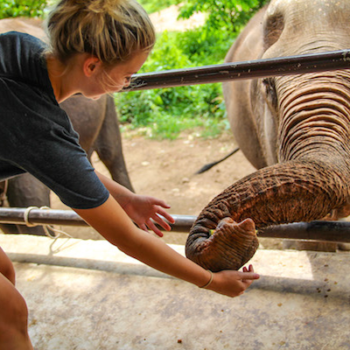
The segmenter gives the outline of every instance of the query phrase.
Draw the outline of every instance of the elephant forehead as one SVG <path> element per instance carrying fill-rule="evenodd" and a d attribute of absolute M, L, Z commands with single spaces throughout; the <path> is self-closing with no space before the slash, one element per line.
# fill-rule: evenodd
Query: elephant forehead
<path fill-rule="evenodd" d="M 306 54 L 312 52 L 323 52 L 344 49 L 350 47 L 350 37 L 348 34 L 348 26 L 350 15 L 350 1 L 346 0 L 272 0 L 266 11 L 264 18 L 264 42 L 265 52 L 262 58 L 266 58 L 302 54 Z"/>
<path fill-rule="evenodd" d="M 349 4 L 348 0 L 271 0 L 268 12 L 273 13 L 276 11 L 287 11 L 291 13 L 297 9 L 299 11 L 303 11 L 307 10 L 313 12 L 319 13 L 321 15 L 326 12 L 330 12 L 335 9 L 341 11 L 349 8 Z"/>

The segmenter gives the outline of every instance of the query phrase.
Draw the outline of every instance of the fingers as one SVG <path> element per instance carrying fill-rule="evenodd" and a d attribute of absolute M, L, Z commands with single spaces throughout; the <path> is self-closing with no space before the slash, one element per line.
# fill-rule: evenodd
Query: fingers
<path fill-rule="evenodd" d="M 160 237 L 161 237 L 165 236 L 163 234 L 153 222 L 153 221 L 149 219 L 149 220 L 146 221 L 146 224 L 137 224 L 140 229 L 148 233 L 149 231 L 150 230 L 151 230 L 157 235 Z M 166 229 L 168 225 L 165 223 L 164 222 L 165 229 Z M 170 226 L 169 229 L 170 231 Z M 160 218 L 159 220 L 161 220 Z"/>
<path fill-rule="evenodd" d="M 175 219 L 168 213 L 164 210 L 160 208 L 157 210 L 157 214 L 161 215 L 162 216 L 168 221 L 171 223 L 174 223 L 175 221 Z"/>
<path fill-rule="evenodd" d="M 153 205 L 157 205 L 167 209 L 171 208 L 170 207 L 170 205 L 169 205 L 162 200 L 152 197 L 151 198 L 151 199 L 153 203 Z"/>
<path fill-rule="evenodd" d="M 254 272 L 253 266 L 251 265 L 250 264 L 248 270 L 246 266 L 244 268 L 243 266 L 243 271 L 246 272 L 250 271 L 248 272 Z"/>
<path fill-rule="evenodd" d="M 249 265 L 249 268 L 243 267 L 243 272 L 240 272 L 240 276 L 242 280 L 242 281 L 251 280 L 255 280 L 260 278 L 260 275 L 254 272 L 253 266 L 251 265 Z"/>
<path fill-rule="evenodd" d="M 170 225 L 163 219 L 167 219 L 166 220 L 171 223 L 173 223 L 176 221 L 173 217 L 163 210 L 159 208 L 156 213 L 152 218 L 155 223 L 156 223 L 166 231 L 170 231 L 171 229 Z M 150 222 L 151 223 L 146 225 L 151 229 L 158 235 L 162 238 L 163 235 L 160 230 L 156 227 L 154 223 L 150 221 Z M 162 217 L 158 216 L 161 215 Z"/>
<path fill-rule="evenodd" d="M 157 215 L 154 215 L 152 219 L 164 229 L 164 230 L 169 231 L 171 230 L 171 228 L 169 224 L 165 221 L 164 220 L 163 218 Z"/>
<path fill-rule="evenodd" d="M 137 224 L 140 229 L 146 232 L 148 232 L 148 230 L 145 224 Z"/>
<path fill-rule="evenodd" d="M 163 237 L 163 234 L 151 220 L 148 220 L 147 224 L 148 228 L 152 230 L 154 233 L 160 237 Z"/>
<path fill-rule="evenodd" d="M 252 273 L 248 272 L 246 274 L 245 272 L 243 276 L 241 276 L 241 280 L 243 281 L 250 280 L 256 280 L 260 278 L 260 275 L 256 273 Z"/>

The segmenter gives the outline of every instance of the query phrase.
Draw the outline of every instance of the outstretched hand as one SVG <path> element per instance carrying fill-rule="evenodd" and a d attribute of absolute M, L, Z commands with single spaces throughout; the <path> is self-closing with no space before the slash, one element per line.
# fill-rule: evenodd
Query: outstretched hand
<path fill-rule="evenodd" d="M 132 198 L 123 208 L 130 218 L 144 231 L 153 230 L 158 236 L 163 237 L 163 234 L 160 230 L 155 223 L 159 224 L 164 230 L 170 231 L 170 227 L 168 223 L 163 219 L 165 219 L 171 223 L 174 223 L 174 218 L 163 209 L 170 209 L 170 206 L 163 201 L 153 197 L 138 195 L 134 195 Z"/>
<path fill-rule="evenodd" d="M 248 270 L 245 266 L 242 271 L 230 271 L 226 270 L 214 274 L 212 282 L 207 288 L 205 288 L 230 297 L 235 297 L 243 294 L 248 287 L 253 283 L 253 281 L 258 279 L 261 277 L 256 273 L 255 273 L 252 265 L 250 265 Z"/>

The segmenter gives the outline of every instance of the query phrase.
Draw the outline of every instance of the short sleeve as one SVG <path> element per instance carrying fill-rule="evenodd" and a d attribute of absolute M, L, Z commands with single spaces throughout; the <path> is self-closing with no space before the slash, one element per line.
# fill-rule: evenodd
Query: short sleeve
<path fill-rule="evenodd" d="M 62 109 L 41 96 L 40 92 L 23 84 L 0 79 L 0 104 L 1 108 L 0 113 L 0 160 L 2 164 L 6 163 L 19 170 L 13 171 L 13 175 L 23 172 L 29 172 L 53 191 L 65 205 L 77 209 L 87 209 L 99 206 L 107 200 L 109 193 L 97 176 L 84 151 L 79 144 L 78 135 L 73 129 L 68 117 Z"/>
<path fill-rule="evenodd" d="M 72 208 L 81 209 L 93 208 L 101 205 L 107 200 L 109 193 L 97 176 L 84 151 L 79 144 L 78 135 L 74 130 L 67 115 L 59 106 L 56 100 L 47 71 L 46 62 L 43 56 L 44 44 L 37 39 L 29 35 L 15 32 L 0 35 L 0 179 L 17 175 L 27 171 L 56 193 L 63 203 Z"/>

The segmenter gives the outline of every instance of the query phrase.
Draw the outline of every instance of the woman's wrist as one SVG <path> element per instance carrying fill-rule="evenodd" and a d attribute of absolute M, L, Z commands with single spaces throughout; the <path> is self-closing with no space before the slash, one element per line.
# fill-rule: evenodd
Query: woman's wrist
<path fill-rule="evenodd" d="M 212 271 L 208 270 L 207 270 L 210 274 L 209 280 L 203 285 L 202 286 L 198 286 L 200 287 L 198 288 L 205 289 L 212 283 L 214 276 Z"/>

